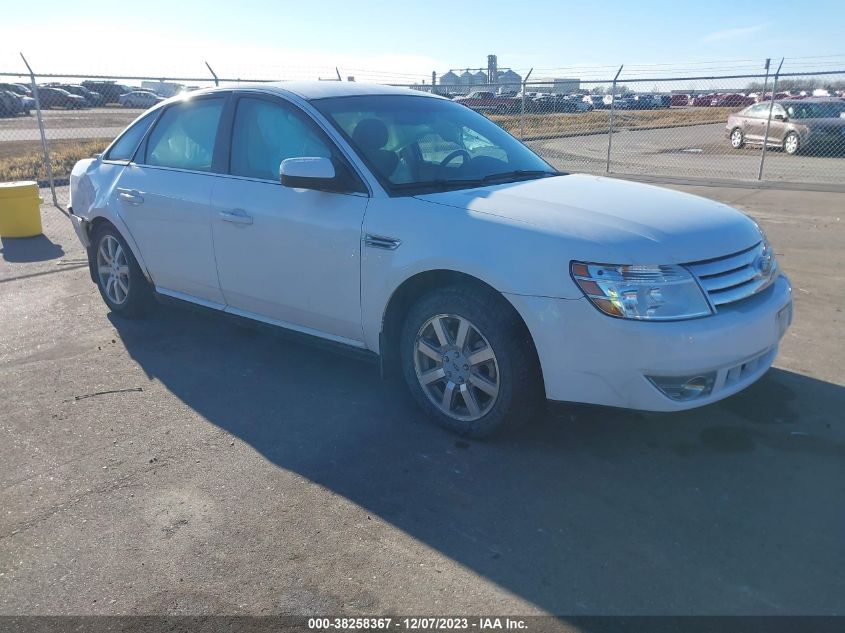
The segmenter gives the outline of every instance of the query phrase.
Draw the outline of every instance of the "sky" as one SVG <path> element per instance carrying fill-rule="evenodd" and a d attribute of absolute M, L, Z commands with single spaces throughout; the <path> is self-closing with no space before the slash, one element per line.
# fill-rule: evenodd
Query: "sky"
<path fill-rule="evenodd" d="M 342 75 L 385 81 L 418 81 L 449 69 L 485 66 L 487 53 L 497 53 L 500 66 L 524 72 L 533 67 L 534 77 L 573 76 L 600 78 L 613 75 L 621 63 L 632 76 L 678 72 L 757 72 L 766 57 L 786 57 L 785 69 L 810 68 L 845 69 L 845 1 L 825 0 L 751 2 L 712 0 L 706 2 L 609 0 L 573 2 L 553 0 L 471 2 L 464 0 L 385 1 L 359 2 L 336 0 L 277 2 L 253 0 L 154 0 L 136 1 L 36 0 L 29 2 L 5 2 L 0 23 L 0 73 L 24 68 L 17 53 L 22 50 L 36 71 L 60 73 L 207 76 L 206 61 L 222 76 L 249 78 L 313 78 L 331 76 L 337 66 Z"/>

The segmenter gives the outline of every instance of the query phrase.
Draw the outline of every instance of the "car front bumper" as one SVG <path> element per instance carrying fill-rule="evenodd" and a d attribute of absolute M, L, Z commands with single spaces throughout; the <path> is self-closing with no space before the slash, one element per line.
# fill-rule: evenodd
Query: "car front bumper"
<path fill-rule="evenodd" d="M 596 404 L 651 411 L 678 411 L 710 404 L 740 391 L 759 379 L 770 367 L 777 353 L 780 340 L 791 322 L 791 288 L 787 276 L 781 275 L 770 287 L 756 295 L 733 305 L 721 306 L 716 315 L 697 319 L 667 322 L 644 322 L 613 318 L 602 314 L 585 299 L 571 300 L 506 294 L 522 316 L 533 337 L 542 369 L 547 399 Z M 647 377 L 691 377 L 716 372 L 712 392 L 690 400 L 675 400 L 665 395 Z"/>

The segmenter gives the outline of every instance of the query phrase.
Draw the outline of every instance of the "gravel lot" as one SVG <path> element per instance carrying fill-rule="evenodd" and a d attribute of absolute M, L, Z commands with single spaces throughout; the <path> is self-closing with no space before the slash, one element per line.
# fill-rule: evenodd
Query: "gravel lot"
<path fill-rule="evenodd" d="M 796 191 L 678 187 L 742 207 L 763 225 L 795 287 L 795 318 L 774 368 L 756 386 L 722 403 L 684 414 L 656 415 L 574 406 L 556 412 L 522 433 L 483 443 L 459 441 L 427 423 L 394 384 L 381 382 L 376 367 L 193 312 L 163 307 L 147 320 L 130 322 L 110 316 L 87 274 L 83 252 L 67 220 L 54 208 L 43 207 L 45 236 L 28 240 L 3 239 L 0 254 L 0 508 L 0 614 L 371 614 L 388 613 L 441 614 L 843 614 L 842 572 L 845 555 L 845 470 L 843 309 L 845 305 L 845 194 Z"/>

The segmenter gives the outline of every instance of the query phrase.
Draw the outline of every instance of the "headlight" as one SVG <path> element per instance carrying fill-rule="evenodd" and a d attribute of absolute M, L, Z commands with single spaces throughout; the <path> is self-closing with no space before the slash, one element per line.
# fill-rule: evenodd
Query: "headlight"
<path fill-rule="evenodd" d="M 711 306 L 697 282 L 686 268 L 675 265 L 612 265 L 572 261 L 571 266 L 572 277 L 587 297 L 599 310 L 611 316 L 639 320 L 671 320 L 695 318 L 712 314 Z"/>

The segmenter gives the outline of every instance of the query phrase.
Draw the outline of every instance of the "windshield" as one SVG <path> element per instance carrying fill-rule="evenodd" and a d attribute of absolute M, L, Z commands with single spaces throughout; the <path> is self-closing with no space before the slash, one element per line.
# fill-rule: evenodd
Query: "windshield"
<path fill-rule="evenodd" d="M 556 170 L 492 121 L 464 106 L 448 100 L 408 95 L 368 95 L 313 100 L 313 104 L 344 136 L 390 194 L 399 195 L 469 187 L 558 175 Z"/>
<path fill-rule="evenodd" d="M 795 119 L 820 118 L 839 118 L 842 113 L 845 112 L 845 103 L 830 102 L 828 103 L 803 103 L 786 105 L 786 110 L 789 117 Z"/>

